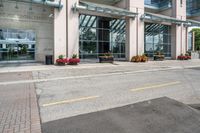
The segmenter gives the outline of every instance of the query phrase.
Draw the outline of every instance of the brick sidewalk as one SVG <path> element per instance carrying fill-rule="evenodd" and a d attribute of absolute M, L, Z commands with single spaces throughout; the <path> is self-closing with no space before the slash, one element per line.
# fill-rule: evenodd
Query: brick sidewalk
<path fill-rule="evenodd" d="M 35 89 L 33 84 L 19 84 L 21 85 L 16 85 L 0 86 L 0 133 L 41 133 L 40 119 L 39 114 Z"/>

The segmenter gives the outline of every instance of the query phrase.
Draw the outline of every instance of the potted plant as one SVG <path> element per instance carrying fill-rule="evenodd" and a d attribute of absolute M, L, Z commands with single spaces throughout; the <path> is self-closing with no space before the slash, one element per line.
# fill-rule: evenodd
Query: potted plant
<path fill-rule="evenodd" d="M 140 55 L 134 56 L 132 57 L 131 62 L 147 62 L 148 61 L 148 57 L 147 56 L 143 54 L 141 57 Z"/>
<path fill-rule="evenodd" d="M 141 62 L 147 62 L 148 60 L 148 58 L 144 53 L 141 57 Z"/>
<path fill-rule="evenodd" d="M 188 61 L 189 60 L 191 59 L 191 54 L 190 53 L 186 53 L 185 55 Z"/>
<path fill-rule="evenodd" d="M 78 65 L 79 62 L 80 64 L 80 60 L 77 55 L 78 54 L 74 54 L 73 53 L 72 58 L 69 59 L 68 64 L 69 65 Z"/>
<path fill-rule="evenodd" d="M 133 56 L 131 60 L 131 62 L 140 62 L 141 60 L 141 58 L 138 54 L 137 56 Z"/>
<path fill-rule="evenodd" d="M 99 56 L 99 62 L 102 63 L 113 63 L 114 62 L 114 58 L 112 54 L 109 52 L 107 54 L 106 52 L 103 56 Z"/>
<path fill-rule="evenodd" d="M 63 55 L 59 55 L 58 59 L 56 61 L 57 65 L 62 66 L 64 66 L 68 61 L 68 59 L 63 57 L 65 56 Z"/>
<path fill-rule="evenodd" d="M 157 61 L 163 61 L 165 57 L 164 54 L 159 51 L 155 53 L 157 54 L 154 55 L 154 60 Z"/>
<path fill-rule="evenodd" d="M 191 59 L 191 56 L 187 53 L 184 55 L 182 54 L 177 57 L 178 60 L 187 60 Z"/>

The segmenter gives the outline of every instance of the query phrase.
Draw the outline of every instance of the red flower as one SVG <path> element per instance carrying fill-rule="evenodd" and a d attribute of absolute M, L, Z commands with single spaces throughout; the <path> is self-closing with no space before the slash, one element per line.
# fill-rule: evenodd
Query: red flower
<path fill-rule="evenodd" d="M 191 59 L 191 56 L 187 56 L 187 59 Z"/>
<path fill-rule="evenodd" d="M 68 62 L 71 63 L 79 63 L 80 61 L 80 59 L 78 58 L 70 58 Z"/>
<path fill-rule="evenodd" d="M 63 63 L 63 64 L 68 62 L 68 61 L 67 57 L 66 59 L 58 59 L 57 58 L 56 63 Z"/>
<path fill-rule="evenodd" d="M 182 60 L 186 60 L 191 59 L 191 56 L 181 56 L 183 55 L 177 57 L 179 58 L 177 59 Z"/>

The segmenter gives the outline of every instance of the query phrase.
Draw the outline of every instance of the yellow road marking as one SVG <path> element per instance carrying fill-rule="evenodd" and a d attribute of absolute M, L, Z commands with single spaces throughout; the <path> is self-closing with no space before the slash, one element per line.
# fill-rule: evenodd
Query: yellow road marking
<path fill-rule="evenodd" d="M 158 88 L 169 86 L 176 85 L 182 83 L 179 81 L 175 81 L 177 82 L 172 82 L 161 84 L 149 86 L 139 88 L 131 89 L 132 92 L 140 91 L 149 89 Z"/>
<path fill-rule="evenodd" d="M 62 104 L 66 104 L 76 102 L 80 102 L 81 101 L 94 99 L 100 97 L 98 96 L 92 96 L 88 97 L 85 97 L 74 99 L 60 101 L 54 102 L 49 103 L 41 105 L 44 107 L 56 105 Z"/>

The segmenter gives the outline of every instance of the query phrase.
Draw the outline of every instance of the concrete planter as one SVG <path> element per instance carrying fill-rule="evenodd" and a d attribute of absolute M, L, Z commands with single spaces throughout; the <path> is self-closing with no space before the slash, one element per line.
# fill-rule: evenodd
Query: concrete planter
<path fill-rule="evenodd" d="M 65 63 L 58 62 L 57 65 L 60 66 L 65 66 Z"/>
<path fill-rule="evenodd" d="M 114 57 L 110 56 L 111 57 L 101 56 L 99 58 L 99 62 L 102 63 L 113 63 L 114 61 Z"/>
<path fill-rule="evenodd" d="M 191 52 L 191 59 L 200 59 L 200 53 L 198 52 Z"/>
<path fill-rule="evenodd" d="M 154 55 L 154 61 L 164 61 L 165 57 L 164 55 Z"/>

